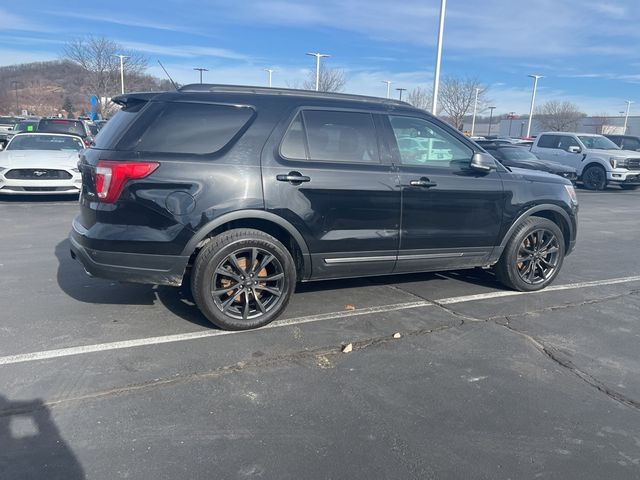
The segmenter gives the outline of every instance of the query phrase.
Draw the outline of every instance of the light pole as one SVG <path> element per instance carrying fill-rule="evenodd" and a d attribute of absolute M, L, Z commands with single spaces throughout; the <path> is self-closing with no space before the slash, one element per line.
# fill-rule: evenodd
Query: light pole
<path fill-rule="evenodd" d="M 480 89 L 476 87 L 475 92 L 475 97 L 473 114 L 472 119 L 472 124 L 470 136 L 474 136 L 476 118 L 478 99 L 478 97 Z"/>
<path fill-rule="evenodd" d="M 509 132 L 508 136 L 511 137 L 512 127 L 513 120 L 517 117 L 515 117 L 515 112 L 510 112 L 508 116 L 509 121 L 510 119 L 509 128 Z"/>
<path fill-rule="evenodd" d="M 402 94 L 404 90 L 405 91 L 408 89 L 404 88 L 396 88 L 397 91 L 399 91 L 399 99 L 401 102 L 402 98 Z"/>
<path fill-rule="evenodd" d="M 390 86 L 392 83 L 391 81 L 387 80 L 383 80 L 382 83 L 385 83 L 387 86 L 387 92 L 386 97 L 387 99 L 390 98 Z"/>
<path fill-rule="evenodd" d="M 441 0 L 440 13 L 437 47 L 437 48 L 433 90 L 432 105 L 431 113 L 435 116 L 437 115 L 437 107 L 439 87 L 440 67 L 441 61 L 444 27 L 446 7 L 446 0 Z"/>
<path fill-rule="evenodd" d="M 124 60 L 125 58 L 129 58 L 129 56 L 118 54 L 112 55 L 119 58 L 120 60 L 120 66 L 121 86 L 121 93 L 123 94 L 125 93 L 124 82 Z"/>
<path fill-rule="evenodd" d="M 199 67 L 200 68 L 194 68 L 195 71 L 199 71 L 199 76 L 200 82 L 198 83 L 202 84 L 203 82 L 203 72 L 207 72 L 209 71 L 208 69 Z"/>
<path fill-rule="evenodd" d="M 263 70 L 268 73 L 268 85 L 271 89 L 272 85 L 272 75 L 274 71 L 273 69 L 267 68 Z"/>
<path fill-rule="evenodd" d="M 323 58 L 329 57 L 331 56 L 327 54 L 315 53 L 307 53 L 307 55 L 316 57 L 316 79 L 315 90 L 319 92 L 320 80 L 320 59 Z"/>
<path fill-rule="evenodd" d="M 489 123 L 488 132 L 487 136 L 490 136 L 491 132 L 492 120 L 493 112 L 496 107 L 495 106 L 491 106 L 489 107 L 488 107 L 490 111 L 490 116 Z"/>
<path fill-rule="evenodd" d="M 528 124 L 526 138 L 530 137 L 531 130 L 532 118 L 533 114 L 538 81 L 540 78 L 544 78 L 542 75 L 528 75 L 528 77 L 533 78 L 534 82 L 529 115 Z"/>
<path fill-rule="evenodd" d="M 16 100 L 16 110 L 15 114 L 16 116 L 20 114 L 19 109 L 19 104 L 18 89 L 19 85 L 21 87 L 24 85 L 20 82 L 15 80 L 11 82 L 11 87 L 14 88 Z"/>
<path fill-rule="evenodd" d="M 623 130 L 623 134 L 626 134 L 627 132 L 628 117 L 629 117 L 630 106 L 633 102 L 629 100 L 624 101 L 627 105 L 625 115 L 624 125 Z"/>

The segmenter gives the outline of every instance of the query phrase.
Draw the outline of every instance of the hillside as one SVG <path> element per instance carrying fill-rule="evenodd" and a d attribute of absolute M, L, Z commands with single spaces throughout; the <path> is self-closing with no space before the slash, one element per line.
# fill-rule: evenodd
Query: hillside
<path fill-rule="evenodd" d="M 0 67 L 0 115 L 19 114 L 22 110 L 26 110 L 33 115 L 56 115 L 60 112 L 68 99 L 73 107 L 73 114 L 77 115 L 90 110 L 90 92 L 86 82 L 87 72 L 80 66 L 67 60 L 60 60 L 16 65 Z M 171 85 L 167 80 L 163 80 L 147 75 L 129 75 L 125 80 L 128 91 L 139 90 L 153 91 L 170 89 Z"/>

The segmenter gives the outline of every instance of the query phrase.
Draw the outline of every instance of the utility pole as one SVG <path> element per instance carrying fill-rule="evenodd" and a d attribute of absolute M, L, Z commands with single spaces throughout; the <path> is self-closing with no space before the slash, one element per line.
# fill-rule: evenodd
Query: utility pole
<path fill-rule="evenodd" d="M 208 72 L 209 70 L 205 68 L 203 68 L 199 67 L 201 68 L 194 68 L 195 71 L 199 71 L 199 75 L 200 83 L 201 85 L 203 82 L 203 72 Z"/>
<path fill-rule="evenodd" d="M 431 113 L 435 116 L 437 115 L 437 107 L 440 76 L 440 70 L 442 51 L 446 6 L 446 0 L 441 0 L 440 13 L 437 47 L 435 70 L 434 75 L 434 81 Z"/>
<path fill-rule="evenodd" d="M 268 74 L 268 85 L 271 89 L 272 85 L 272 75 L 274 71 L 273 69 L 268 68 L 264 69 Z"/>
<path fill-rule="evenodd" d="M 626 134 L 627 132 L 628 117 L 629 117 L 630 106 L 633 102 L 629 100 L 624 101 L 627 105 L 625 115 L 624 126 L 623 130 L 623 134 Z"/>
<path fill-rule="evenodd" d="M 472 124 L 470 136 L 474 136 L 476 117 L 478 100 L 478 96 L 479 94 L 480 88 L 476 88 L 475 91 L 475 97 L 473 114 L 472 119 Z"/>
<path fill-rule="evenodd" d="M 125 93 L 124 80 L 124 60 L 125 58 L 129 58 L 129 56 L 118 54 L 112 55 L 119 58 L 120 60 L 120 66 L 121 86 L 121 93 L 123 94 Z"/>
<path fill-rule="evenodd" d="M 389 99 L 390 97 L 390 86 L 392 83 L 392 81 L 387 80 L 383 80 L 382 83 L 385 83 L 387 86 L 387 91 L 386 98 Z"/>
<path fill-rule="evenodd" d="M 528 75 L 528 77 L 533 78 L 534 82 L 531 101 L 530 108 L 528 123 L 526 138 L 530 137 L 532 120 L 534 109 L 535 100 L 537 88 L 538 80 L 545 77 L 539 75 Z"/>
<path fill-rule="evenodd" d="M 495 106 L 492 106 L 488 107 L 490 111 L 490 115 L 488 131 L 487 136 L 490 136 L 491 134 L 492 118 L 494 109 L 496 108 Z"/>
<path fill-rule="evenodd" d="M 315 90 L 319 92 L 320 82 L 320 59 L 323 58 L 329 57 L 331 56 L 327 54 L 317 53 L 307 53 L 307 55 L 316 57 L 316 79 Z"/>
<path fill-rule="evenodd" d="M 399 100 L 402 101 L 402 95 L 403 91 L 405 91 L 408 89 L 404 88 L 396 88 L 395 90 L 399 91 Z"/>

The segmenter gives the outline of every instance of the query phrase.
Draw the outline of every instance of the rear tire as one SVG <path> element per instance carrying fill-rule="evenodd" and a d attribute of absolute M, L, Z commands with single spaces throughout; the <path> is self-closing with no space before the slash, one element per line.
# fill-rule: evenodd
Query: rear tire
<path fill-rule="evenodd" d="M 509 241 L 495 269 L 498 280 L 507 287 L 520 291 L 536 291 L 544 288 L 555 279 L 562 265 L 565 252 L 565 244 L 562 232 L 555 223 L 545 218 L 537 217 L 529 217 L 518 226 Z"/>
<path fill-rule="evenodd" d="M 252 229 L 237 229 L 224 232 L 214 238 L 202 248 L 195 260 L 191 276 L 191 290 L 196 304 L 209 321 L 220 328 L 228 330 L 243 330 L 261 327 L 276 319 L 285 309 L 295 288 L 296 280 L 296 271 L 293 259 L 287 249 L 275 238 L 261 231 Z"/>
<path fill-rule="evenodd" d="M 589 190 L 594 190 L 598 191 L 603 190 L 607 187 L 607 181 L 606 172 L 604 168 L 599 165 L 591 165 L 585 169 L 585 170 L 582 174 L 582 182 L 585 188 Z"/>

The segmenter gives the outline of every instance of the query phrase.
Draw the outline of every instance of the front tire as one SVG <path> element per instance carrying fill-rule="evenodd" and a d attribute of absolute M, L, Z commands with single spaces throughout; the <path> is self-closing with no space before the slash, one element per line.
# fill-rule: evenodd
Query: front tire
<path fill-rule="evenodd" d="M 599 191 L 605 189 L 607 185 L 607 181 L 606 172 L 604 168 L 599 165 L 591 165 L 585 169 L 582 175 L 582 182 L 585 188 L 589 190 L 594 190 Z"/>
<path fill-rule="evenodd" d="M 529 217 L 520 224 L 509 241 L 496 267 L 496 275 L 499 281 L 509 288 L 520 291 L 535 291 L 543 289 L 553 281 L 559 272 L 563 262 L 565 251 L 565 244 L 562 232 L 555 223 L 545 218 L 537 217 Z"/>
<path fill-rule="evenodd" d="M 261 231 L 252 229 L 235 229 L 222 233 L 214 238 L 202 248 L 195 260 L 191 280 L 191 288 L 195 302 L 207 319 L 220 328 L 228 330 L 243 330 L 261 327 L 276 319 L 285 309 L 295 288 L 296 280 L 296 271 L 291 254 L 277 239 Z"/>

